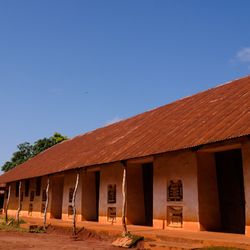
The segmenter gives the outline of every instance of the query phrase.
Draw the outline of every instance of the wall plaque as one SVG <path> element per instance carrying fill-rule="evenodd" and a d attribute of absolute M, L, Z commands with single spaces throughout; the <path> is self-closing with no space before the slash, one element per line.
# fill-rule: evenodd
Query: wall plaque
<path fill-rule="evenodd" d="M 69 203 L 71 203 L 73 199 L 74 188 L 70 188 L 69 191 Z"/>
<path fill-rule="evenodd" d="M 31 202 L 34 201 L 34 193 L 35 195 L 34 191 L 31 191 L 30 194 L 30 200 Z"/>
<path fill-rule="evenodd" d="M 46 201 L 46 192 L 45 188 L 42 192 L 42 200 L 43 202 Z"/>
<path fill-rule="evenodd" d="M 182 181 L 180 180 L 171 180 L 168 182 L 167 193 L 167 201 L 182 201 L 183 199 L 183 188 Z"/>
<path fill-rule="evenodd" d="M 108 207 L 107 218 L 108 221 L 113 223 L 114 222 L 116 221 L 116 207 Z"/>
<path fill-rule="evenodd" d="M 41 206 L 41 213 L 43 214 L 45 210 L 45 203 L 42 203 Z"/>
<path fill-rule="evenodd" d="M 108 200 L 107 201 L 109 204 L 114 203 L 116 203 L 116 185 L 114 184 L 112 185 L 111 183 L 109 186 L 108 184 L 108 189 L 107 193 L 108 192 L 107 196 Z"/>
<path fill-rule="evenodd" d="M 41 177 L 37 177 L 36 182 L 36 196 L 40 196 L 41 188 Z"/>
<path fill-rule="evenodd" d="M 182 227 L 183 221 L 183 208 L 180 206 L 168 206 L 167 209 L 167 225 L 171 227 Z"/>
<path fill-rule="evenodd" d="M 31 203 L 29 204 L 28 215 L 32 215 L 33 208 L 33 204 Z"/>
<path fill-rule="evenodd" d="M 16 182 L 16 197 L 19 197 L 19 182 Z"/>
<path fill-rule="evenodd" d="M 9 187 L 6 187 L 5 192 L 5 196 L 7 200 L 9 192 Z"/>
<path fill-rule="evenodd" d="M 68 216 L 72 216 L 73 214 L 73 207 L 74 206 L 70 205 L 68 207 Z"/>

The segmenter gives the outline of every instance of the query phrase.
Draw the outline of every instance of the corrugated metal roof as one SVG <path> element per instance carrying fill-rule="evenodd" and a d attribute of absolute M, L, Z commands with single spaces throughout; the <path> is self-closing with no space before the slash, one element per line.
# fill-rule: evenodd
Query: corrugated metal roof
<path fill-rule="evenodd" d="M 137 115 L 133 117 L 79 136 L 61 143 L 41 153 L 35 157 L 20 165 L 0 177 L 0 182 L 7 182 L 49 174 L 80 167 L 95 165 L 150 155 L 192 147 L 205 144 L 246 135 L 250 135 L 250 76 L 248 76 L 194 95 L 174 102 L 150 111 Z"/>

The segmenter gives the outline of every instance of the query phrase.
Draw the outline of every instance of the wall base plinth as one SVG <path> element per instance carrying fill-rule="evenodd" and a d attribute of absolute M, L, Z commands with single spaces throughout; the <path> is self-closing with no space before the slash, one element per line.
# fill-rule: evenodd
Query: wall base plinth
<path fill-rule="evenodd" d="M 122 218 L 120 217 L 116 217 L 116 220 L 112 222 L 113 221 L 108 221 L 106 216 L 99 216 L 99 221 L 97 222 L 104 224 L 108 224 L 113 225 L 111 224 L 116 225 L 122 225 Z"/>
<path fill-rule="evenodd" d="M 69 216 L 68 214 L 64 214 L 63 212 L 62 216 L 62 220 L 67 221 L 72 221 L 73 217 L 72 215 Z M 82 215 L 80 214 L 76 214 L 76 221 L 81 221 L 82 219 Z"/>
<path fill-rule="evenodd" d="M 200 231 L 200 227 L 199 222 L 185 222 L 184 220 L 182 227 L 177 227 L 167 226 L 167 224 L 166 220 L 162 219 L 154 219 L 153 222 L 153 228 L 162 229 L 176 229 L 181 230 L 179 229 L 194 231 Z"/>
<path fill-rule="evenodd" d="M 245 235 L 249 237 L 250 237 L 250 226 L 245 226 Z"/>

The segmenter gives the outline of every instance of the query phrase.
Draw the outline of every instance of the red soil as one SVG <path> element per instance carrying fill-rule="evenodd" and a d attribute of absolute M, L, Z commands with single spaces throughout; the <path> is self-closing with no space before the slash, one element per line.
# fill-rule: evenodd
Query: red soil
<path fill-rule="evenodd" d="M 49 250 L 68 249 L 101 249 L 99 250 L 108 249 L 118 249 L 112 246 L 111 243 L 113 239 L 112 238 L 102 237 L 96 234 L 85 229 L 82 229 L 79 233 L 77 238 L 75 240 L 72 236 L 72 232 L 68 229 L 60 228 L 49 227 L 47 233 L 32 233 L 10 232 L 0 231 L 0 249 L 8 250 L 19 249 L 45 249 Z"/>

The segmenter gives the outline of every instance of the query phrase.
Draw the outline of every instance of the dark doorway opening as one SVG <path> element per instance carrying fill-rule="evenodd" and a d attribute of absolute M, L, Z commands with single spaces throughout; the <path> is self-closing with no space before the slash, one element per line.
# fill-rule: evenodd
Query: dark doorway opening
<path fill-rule="evenodd" d="M 0 193 L 0 215 L 2 210 L 3 209 L 4 203 L 4 192 L 2 193 Z M 1 192 L 1 191 L 0 190 L 0 192 Z"/>
<path fill-rule="evenodd" d="M 153 165 L 152 163 L 142 164 L 143 178 L 143 182 L 144 198 L 145 216 L 145 225 L 148 226 L 152 226 L 153 224 Z"/>
<path fill-rule="evenodd" d="M 244 188 L 243 173 L 242 160 L 241 149 L 236 149 L 238 150 L 233 150 L 215 153 L 216 170 L 217 174 L 217 180 L 219 200 L 221 223 L 221 231 L 225 232 L 234 233 L 245 234 L 245 201 Z"/>
<path fill-rule="evenodd" d="M 82 220 L 91 221 L 98 221 L 99 219 L 99 210 L 100 182 L 100 171 L 88 171 L 83 174 L 82 179 Z"/>
<path fill-rule="evenodd" d="M 95 173 L 95 179 L 96 195 L 96 214 L 95 221 L 98 221 L 99 219 L 99 204 L 100 188 L 100 173 L 101 172 L 97 171 Z"/>
<path fill-rule="evenodd" d="M 57 219 L 61 219 L 62 217 L 62 209 L 63 195 L 64 177 L 62 176 L 54 176 L 52 180 L 52 188 L 51 207 L 51 217 Z"/>

